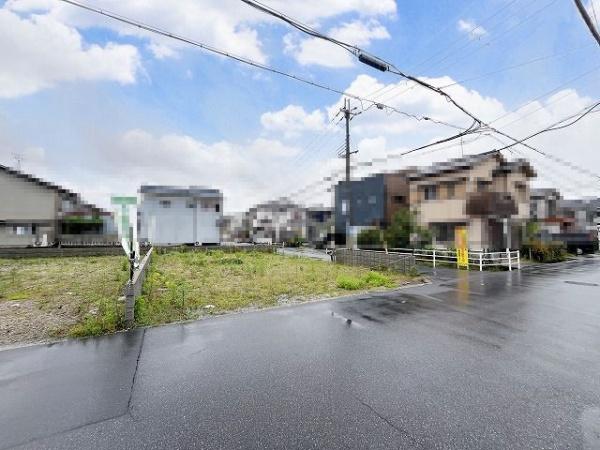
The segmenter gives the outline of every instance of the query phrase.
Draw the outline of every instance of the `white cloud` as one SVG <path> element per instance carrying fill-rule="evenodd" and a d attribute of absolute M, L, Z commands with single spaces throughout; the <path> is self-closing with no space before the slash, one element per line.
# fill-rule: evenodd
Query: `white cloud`
<path fill-rule="evenodd" d="M 390 35 L 385 27 L 376 20 L 372 19 L 366 22 L 358 20 L 351 22 L 345 23 L 341 26 L 332 28 L 329 32 L 330 36 L 338 40 L 358 46 L 368 46 L 372 40 L 383 39 L 389 39 Z"/>
<path fill-rule="evenodd" d="M 468 35 L 470 39 L 478 39 L 488 34 L 487 30 L 480 25 L 478 25 L 473 21 L 468 20 L 464 19 L 460 19 L 457 24 L 457 28 L 459 31 Z"/>
<path fill-rule="evenodd" d="M 173 58 L 178 56 L 178 53 L 169 45 L 156 42 L 151 42 L 148 46 L 148 48 L 154 56 L 157 59 L 161 60 L 169 58 Z"/>
<path fill-rule="evenodd" d="M 160 0 L 135 1 L 109 0 L 97 0 L 94 6 L 148 23 L 158 27 L 217 47 L 232 53 L 245 56 L 265 64 L 268 58 L 264 52 L 255 26 L 265 23 L 282 25 L 277 20 L 235 0 L 179 0 L 175 2 L 167 2 Z M 78 28 L 100 27 L 112 29 L 120 34 L 139 37 L 150 41 L 149 48 L 155 57 L 160 59 L 173 56 L 177 50 L 190 47 L 186 44 L 170 41 L 145 31 L 54 0 L 8 0 L 3 8 L 25 14 L 33 13 L 47 13 L 59 21 Z M 359 13 L 361 17 L 390 16 L 396 13 L 396 4 L 394 0 L 309 0 L 301 2 L 289 2 L 280 0 L 269 3 L 274 7 L 303 20 L 316 21 L 350 13 Z"/>
<path fill-rule="evenodd" d="M 301 65 L 318 65 L 333 68 L 344 68 L 353 66 L 355 62 L 355 57 L 340 47 L 330 42 L 316 38 L 301 38 L 296 34 L 286 34 L 284 38 L 284 48 L 286 53 L 291 54 Z M 338 27 L 332 28 L 325 33 L 338 40 L 361 47 L 368 47 L 373 40 L 387 39 L 391 38 L 386 28 L 374 19 L 365 22 L 359 20 L 345 23 Z"/>
<path fill-rule="evenodd" d="M 283 133 L 285 137 L 289 138 L 298 136 L 301 132 L 310 131 L 318 131 L 324 129 L 324 113 L 318 109 L 309 113 L 305 111 L 303 107 L 295 105 L 290 105 L 278 111 L 264 113 L 261 117 L 261 123 L 265 130 Z"/>
<path fill-rule="evenodd" d="M 140 67 L 140 58 L 137 50 L 134 46 L 109 43 L 104 46 L 94 45 L 86 45 L 77 31 L 46 15 L 33 15 L 28 18 L 22 18 L 7 9 L 0 9 L 0 53 L 5 62 L 0 67 L 0 97 L 11 98 L 34 93 L 42 89 L 50 87 L 60 82 L 77 80 L 96 81 L 110 80 L 124 84 L 135 83 L 137 72 Z"/>
<path fill-rule="evenodd" d="M 278 0 L 269 1 L 270 6 L 291 16 L 304 21 L 314 22 L 324 18 L 332 17 L 352 12 L 357 12 L 365 17 L 374 16 L 390 16 L 396 14 L 397 6 L 395 0 L 308 0 L 299 1 Z"/>
<path fill-rule="evenodd" d="M 242 143 L 224 141 L 208 144 L 190 136 L 179 134 L 158 134 L 142 129 L 133 129 L 112 138 L 106 149 L 94 149 L 94 172 L 91 177 L 103 177 L 103 183 L 93 183 L 97 186 L 106 186 L 105 190 L 90 194 L 87 187 L 82 188 L 86 197 L 99 202 L 105 206 L 110 193 L 134 193 L 142 183 L 148 183 L 178 185 L 202 185 L 221 189 L 225 195 L 225 208 L 229 211 L 240 209 L 269 197 L 272 193 L 269 189 L 276 183 L 280 183 L 287 175 L 282 170 L 297 153 L 297 148 L 272 139 L 258 138 Z M 126 179 L 118 174 L 123 166 L 128 167 Z M 104 198 L 98 196 L 100 192 L 104 192 Z"/>

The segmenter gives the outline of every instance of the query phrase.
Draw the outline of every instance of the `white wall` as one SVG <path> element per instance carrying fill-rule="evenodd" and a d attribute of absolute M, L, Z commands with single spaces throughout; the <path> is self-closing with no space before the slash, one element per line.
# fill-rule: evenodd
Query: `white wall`
<path fill-rule="evenodd" d="M 211 207 L 202 208 L 203 200 L 195 200 L 185 197 L 166 197 L 143 194 L 141 204 L 139 208 L 140 214 L 140 240 L 147 240 L 154 245 L 172 245 L 192 243 L 207 244 L 216 244 L 220 242 L 218 222 L 222 216 L 222 212 L 215 212 L 214 201 L 210 201 Z M 170 207 L 161 206 L 160 201 L 170 201 Z M 195 202 L 196 208 L 187 207 L 188 202 Z"/>

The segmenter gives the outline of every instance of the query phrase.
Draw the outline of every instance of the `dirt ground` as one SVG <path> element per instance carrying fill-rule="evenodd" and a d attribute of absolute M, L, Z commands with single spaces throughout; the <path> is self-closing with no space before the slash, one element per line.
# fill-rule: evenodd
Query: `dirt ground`
<path fill-rule="evenodd" d="M 127 267 L 124 257 L 106 256 L 98 257 L 41 258 L 23 259 L 0 259 L 0 346 L 44 341 L 69 336 L 84 336 L 114 331 L 120 327 L 122 303 L 119 299 L 127 276 Z"/>

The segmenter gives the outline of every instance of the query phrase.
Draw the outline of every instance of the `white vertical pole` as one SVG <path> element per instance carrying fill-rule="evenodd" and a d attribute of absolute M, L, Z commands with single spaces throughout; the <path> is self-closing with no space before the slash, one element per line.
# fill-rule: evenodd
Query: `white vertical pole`
<path fill-rule="evenodd" d="M 480 252 L 479 255 L 479 268 L 481 272 L 482 270 L 482 258 L 483 252 Z"/>
<path fill-rule="evenodd" d="M 511 258 L 510 250 L 508 247 L 506 250 L 508 259 L 508 263 L 509 271 L 512 271 L 512 267 Z"/>
<path fill-rule="evenodd" d="M 435 269 L 436 265 L 436 252 L 434 248 L 433 250 L 433 266 Z"/>
<path fill-rule="evenodd" d="M 517 265 L 519 271 L 521 269 L 520 262 L 520 250 L 518 250 L 517 253 Z"/>

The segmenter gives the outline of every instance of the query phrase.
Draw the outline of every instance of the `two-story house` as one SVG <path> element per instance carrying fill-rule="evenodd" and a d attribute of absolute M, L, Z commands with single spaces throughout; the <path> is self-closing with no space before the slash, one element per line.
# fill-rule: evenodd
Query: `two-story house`
<path fill-rule="evenodd" d="M 523 228 L 530 215 L 529 180 L 536 176 L 529 163 L 524 160 L 507 161 L 497 150 L 434 164 L 429 167 L 414 170 L 409 176 L 410 192 L 410 207 L 416 212 L 420 224 L 432 230 L 438 246 L 454 247 L 455 229 L 460 226 L 468 229 L 469 248 L 476 250 L 499 250 L 509 247 L 514 248 L 519 246 L 523 235 Z"/>
<path fill-rule="evenodd" d="M 93 205 L 83 202 L 79 195 L 60 186 L 15 169 L 0 165 L 0 246 L 15 247 L 61 245 L 77 245 L 108 244 L 118 242 L 117 232 L 111 213 Z"/>
<path fill-rule="evenodd" d="M 219 190 L 193 186 L 188 187 L 149 185 L 142 185 L 139 190 L 140 198 L 138 210 L 138 234 L 140 242 L 166 246 L 187 244 L 192 245 L 216 245 L 220 243 L 220 227 L 222 216 L 223 195 Z"/>

